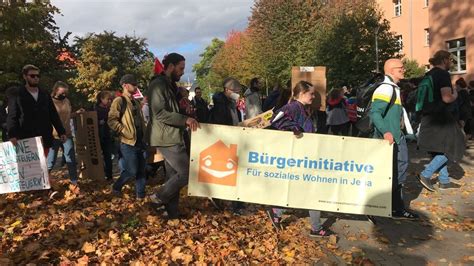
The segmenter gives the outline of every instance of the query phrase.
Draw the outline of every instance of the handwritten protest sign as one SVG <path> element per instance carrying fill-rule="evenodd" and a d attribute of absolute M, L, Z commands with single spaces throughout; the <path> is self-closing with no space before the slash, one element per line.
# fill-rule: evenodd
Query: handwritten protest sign
<path fill-rule="evenodd" d="M 44 151 L 42 146 L 40 137 L 18 140 L 16 147 L 10 142 L 4 142 L 0 144 L 0 194 L 14 192 L 48 189 L 50 188 L 49 179 Z"/>
<path fill-rule="evenodd" d="M 194 196 L 199 196 L 295 208 L 311 209 L 337 212 L 391 217 L 392 160 L 393 147 L 383 140 L 334 136 L 306 133 L 300 138 L 296 138 L 292 132 L 202 124 L 201 128 L 192 134 L 190 172 L 188 194 Z"/>

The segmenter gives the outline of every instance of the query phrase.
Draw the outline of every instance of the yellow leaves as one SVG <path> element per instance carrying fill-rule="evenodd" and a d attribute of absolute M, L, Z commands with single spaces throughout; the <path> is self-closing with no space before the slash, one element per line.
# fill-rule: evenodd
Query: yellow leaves
<path fill-rule="evenodd" d="M 132 239 L 129 234 L 130 233 L 124 233 L 122 236 L 122 241 L 126 244 L 127 244 L 132 241 Z"/>
<path fill-rule="evenodd" d="M 18 220 L 16 221 L 9 226 L 11 227 L 15 227 L 21 224 L 21 220 Z"/>
<path fill-rule="evenodd" d="M 185 244 L 188 246 L 192 246 L 194 243 L 194 241 L 189 238 L 188 237 L 185 241 Z"/>
<path fill-rule="evenodd" d="M 20 242 L 24 239 L 23 236 L 19 235 L 15 236 L 13 238 L 14 241 L 19 242 Z"/>
<path fill-rule="evenodd" d="M 86 253 L 92 253 L 96 251 L 96 247 L 92 244 L 88 242 L 85 242 L 82 247 L 82 250 Z"/>
<path fill-rule="evenodd" d="M 12 234 L 18 226 L 19 227 L 22 223 L 22 221 L 20 220 L 18 220 L 9 225 L 7 229 L 6 228 L 6 233 L 8 233 Z M 17 240 L 14 241 L 21 241 L 21 239 Z M 21 236 L 16 236 L 19 237 Z"/>

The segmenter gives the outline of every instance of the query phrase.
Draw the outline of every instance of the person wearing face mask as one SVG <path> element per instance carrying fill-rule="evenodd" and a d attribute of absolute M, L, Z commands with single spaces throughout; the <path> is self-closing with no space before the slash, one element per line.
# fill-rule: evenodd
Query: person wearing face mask
<path fill-rule="evenodd" d="M 66 132 L 66 140 L 62 142 L 56 130 L 53 131 L 54 140 L 48 154 L 47 161 L 48 171 L 51 171 L 55 165 L 59 149 L 62 148 L 71 182 L 75 185 L 77 184 L 77 168 L 74 145 L 70 123 L 70 119 L 74 117 L 77 114 L 84 112 L 84 108 L 72 113 L 72 105 L 67 97 L 68 89 L 68 85 L 61 81 L 57 81 L 54 86 L 51 95 L 53 103 L 57 111 L 63 126 Z"/>
<path fill-rule="evenodd" d="M 210 112 L 209 123 L 216 124 L 234 126 L 238 125 L 239 122 L 242 121 L 240 113 L 237 106 L 240 98 L 240 93 L 242 90 L 242 85 L 236 79 L 232 78 L 226 78 L 223 83 L 223 91 L 218 93 L 213 96 L 213 101 L 214 105 Z M 241 215 L 244 208 L 243 203 L 239 202 L 232 202 L 232 212 L 236 215 Z M 214 199 L 209 199 L 214 206 L 219 210 L 223 210 L 223 205 L 222 201 Z"/>
<path fill-rule="evenodd" d="M 236 79 L 232 78 L 226 78 L 223 83 L 224 90 L 218 93 L 213 96 L 213 101 L 214 105 L 210 112 L 209 123 L 214 124 L 228 125 L 235 126 L 242 120 L 240 115 L 240 113 L 237 109 L 237 103 L 239 100 L 242 86 Z"/>

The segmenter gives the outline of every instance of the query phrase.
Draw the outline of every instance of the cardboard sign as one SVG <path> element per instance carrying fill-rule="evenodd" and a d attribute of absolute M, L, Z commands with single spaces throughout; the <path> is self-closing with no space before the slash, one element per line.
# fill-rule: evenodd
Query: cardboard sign
<path fill-rule="evenodd" d="M 85 112 L 76 117 L 76 124 L 77 128 L 76 135 L 76 150 L 78 157 L 78 162 L 83 165 L 84 169 L 81 171 L 81 175 L 91 178 L 104 178 L 104 168 L 103 157 L 99 139 L 97 115 L 95 111 L 88 111 L 90 112 Z"/>
<path fill-rule="evenodd" d="M 249 119 L 243 121 L 239 123 L 239 126 L 245 127 L 258 128 L 265 128 L 270 126 L 271 124 L 271 119 L 273 115 L 273 110 L 269 110 L 259 115 Z"/>
<path fill-rule="evenodd" d="M 49 177 L 43 147 L 41 141 L 41 137 L 17 140 L 17 145 L 15 146 L 10 142 L 4 142 L 0 144 L 0 194 L 14 192 L 49 189 L 50 188 Z"/>
<path fill-rule="evenodd" d="M 393 147 L 383 140 L 304 133 L 301 138 L 295 137 L 292 132 L 205 124 L 201 124 L 201 128 L 192 134 L 190 170 L 188 193 L 192 196 L 208 197 L 294 208 L 321 210 L 335 212 L 384 216 L 391 217 L 392 167 Z"/>
<path fill-rule="evenodd" d="M 321 66 L 313 67 L 305 67 L 307 66 L 298 67 L 294 66 L 296 67 L 292 67 L 291 75 L 292 89 L 299 81 L 303 80 L 311 83 L 315 88 L 318 93 L 317 93 L 312 105 L 313 110 L 318 109 L 321 111 L 326 111 L 326 88 L 327 84 L 326 75 L 326 67 Z"/>

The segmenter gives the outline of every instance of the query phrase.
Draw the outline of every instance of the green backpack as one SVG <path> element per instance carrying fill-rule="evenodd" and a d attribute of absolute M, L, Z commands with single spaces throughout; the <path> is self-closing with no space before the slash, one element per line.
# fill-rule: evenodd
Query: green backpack
<path fill-rule="evenodd" d="M 419 84 L 417 88 L 417 94 L 415 110 L 417 112 L 423 110 L 423 106 L 425 102 L 426 97 L 428 97 L 428 102 L 432 103 L 434 99 L 433 98 L 433 91 L 434 89 L 432 77 L 429 75 L 425 75 L 425 76 Z"/>

